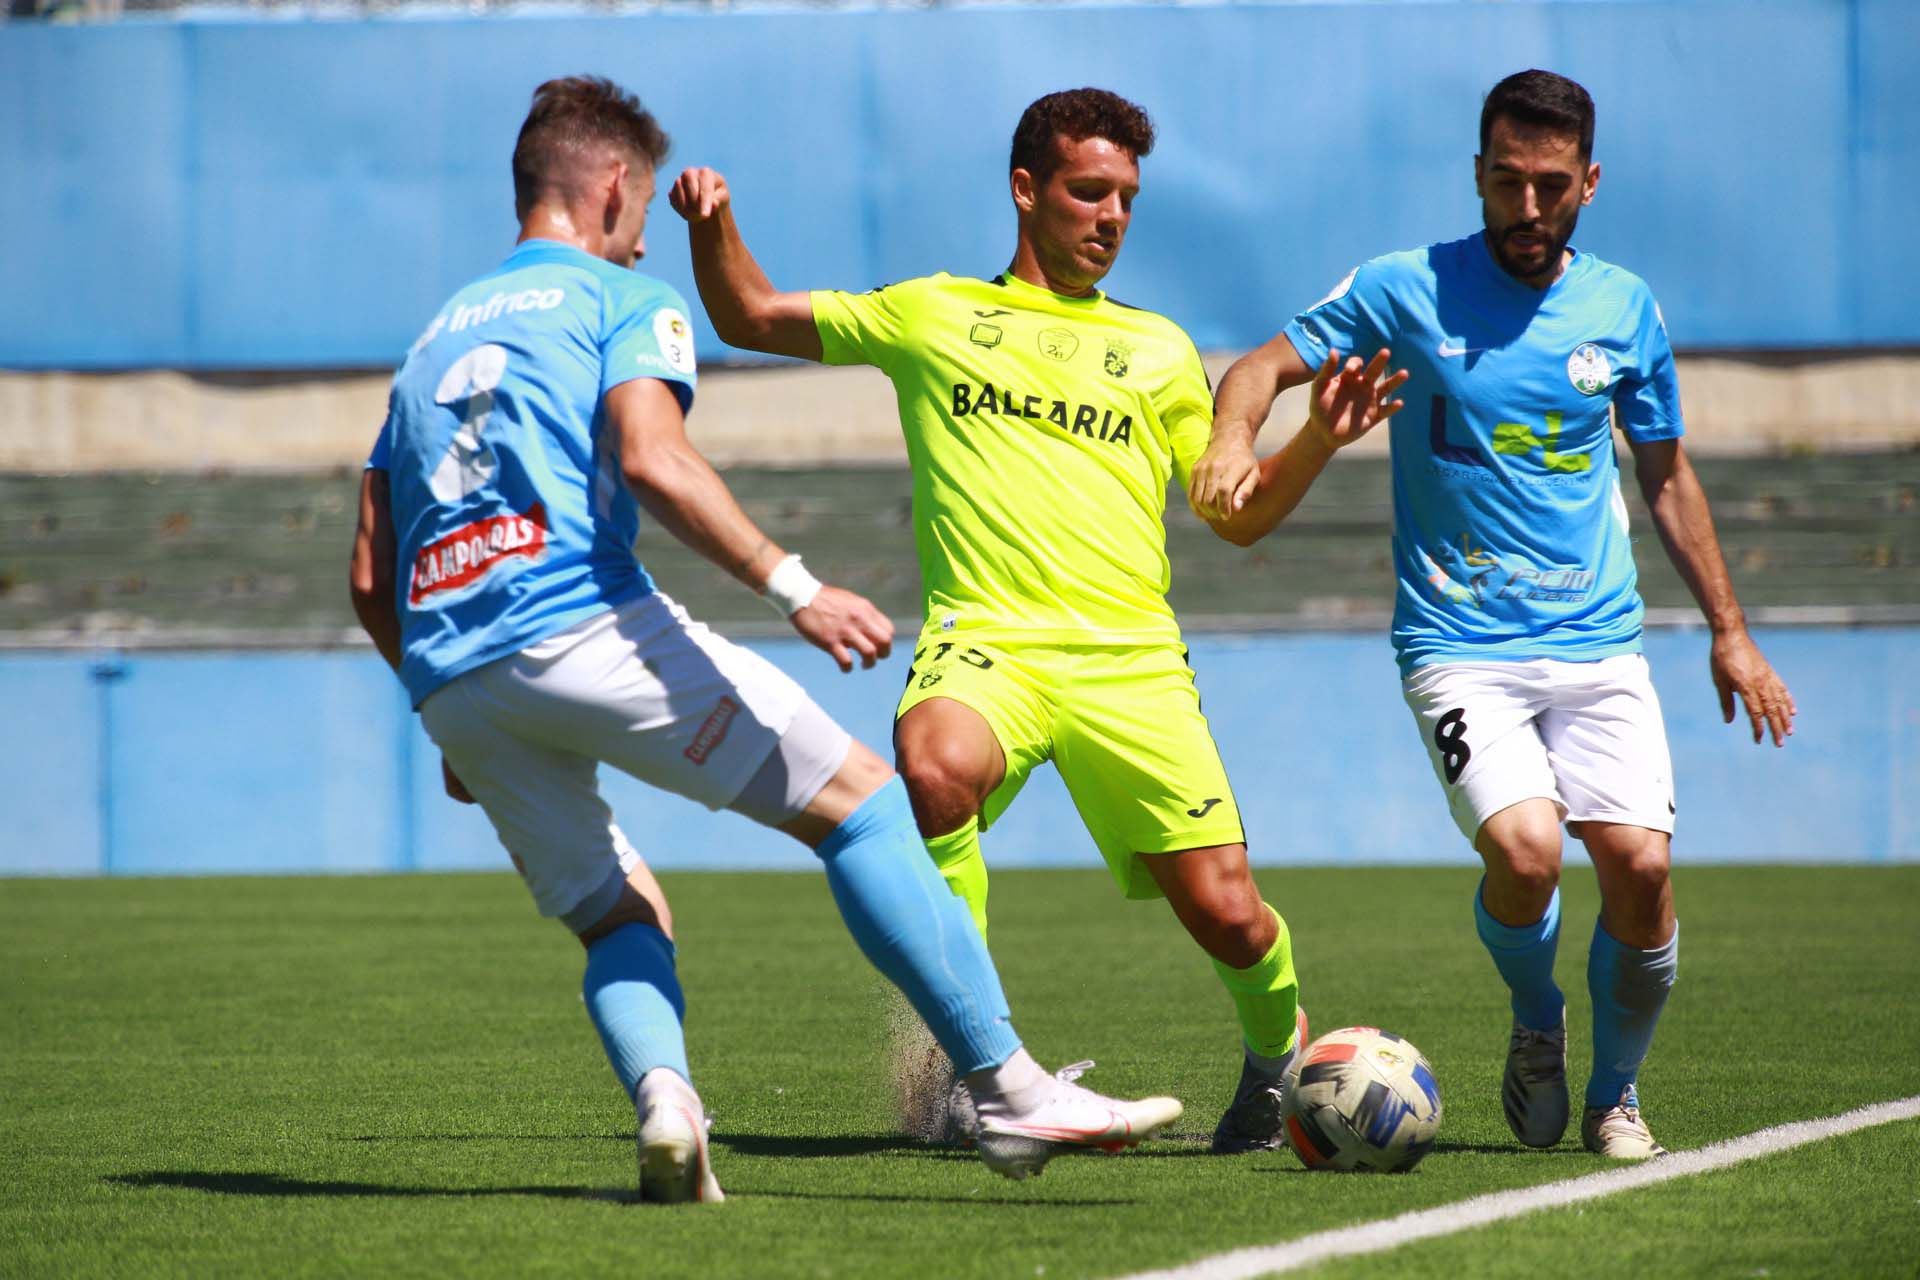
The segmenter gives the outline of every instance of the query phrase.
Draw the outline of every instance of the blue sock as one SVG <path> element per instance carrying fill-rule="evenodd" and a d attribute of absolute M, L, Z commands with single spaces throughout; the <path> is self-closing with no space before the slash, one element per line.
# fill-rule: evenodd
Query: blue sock
<path fill-rule="evenodd" d="M 1560 919 L 1560 894 L 1556 888 L 1540 921 L 1520 926 L 1507 926 L 1489 915 L 1482 898 L 1484 877 L 1475 891 L 1474 906 L 1478 934 L 1510 990 L 1512 1014 L 1521 1025 L 1536 1030 L 1548 1030 L 1560 1025 L 1564 1012 L 1564 997 L 1553 978 Z"/>
<path fill-rule="evenodd" d="M 1632 1084 L 1650 1048 L 1655 1029 L 1677 971 L 1678 925 L 1667 943 L 1650 951 L 1631 948 L 1616 941 L 1597 920 L 1589 952 L 1588 984 L 1593 1006 L 1593 1068 L 1586 1090 L 1586 1107 L 1616 1106 L 1623 1090 Z"/>
<path fill-rule="evenodd" d="M 631 922 L 596 940 L 588 947 L 583 989 L 587 1010 L 600 1036 L 605 1052 L 629 1098 L 634 1097 L 641 1078 L 655 1067 L 668 1067 L 690 1081 L 682 1025 L 685 1005 L 674 967 L 675 946 L 657 927 Z"/>
<path fill-rule="evenodd" d="M 962 1075 L 1002 1064 L 1020 1047 L 996 970 L 966 904 L 948 889 L 917 830 L 904 784 L 897 776 L 867 800 L 814 850 L 825 866 L 828 882 L 845 923 L 867 959 L 903 992 Z"/>

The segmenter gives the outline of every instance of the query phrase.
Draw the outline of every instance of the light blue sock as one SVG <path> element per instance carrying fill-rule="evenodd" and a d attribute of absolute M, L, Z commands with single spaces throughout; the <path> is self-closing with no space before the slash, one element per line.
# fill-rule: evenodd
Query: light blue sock
<path fill-rule="evenodd" d="M 674 967 L 675 946 L 659 929 L 649 924 L 629 923 L 596 940 L 588 948 L 583 990 L 587 1010 L 600 1036 L 605 1052 L 628 1097 L 633 1098 L 642 1077 L 655 1067 L 668 1067 L 690 1082 L 682 1024 L 685 1005 Z"/>
<path fill-rule="evenodd" d="M 1548 1030 L 1560 1025 L 1564 1011 L 1564 998 L 1553 977 L 1560 920 L 1560 894 L 1556 888 L 1541 919 L 1529 925 L 1507 926 L 1490 915 L 1483 902 L 1484 877 L 1473 898 L 1478 934 L 1511 992 L 1512 1014 L 1521 1025 L 1536 1030 Z"/>
<path fill-rule="evenodd" d="M 1588 984 L 1593 1006 L 1593 1068 L 1586 1090 L 1586 1107 L 1611 1107 L 1619 1102 L 1622 1090 L 1633 1083 L 1651 1045 L 1655 1029 L 1677 971 L 1678 924 L 1666 945 L 1650 950 L 1631 949 L 1614 939 L 1597 919 L 1589 952 Z"/>
<path fill-rule="evenodd" d="M 965 903 L 948 889 L 918 833 L 904 784 L 896 777 L 866 801 L 816 848 L 841 915 L 863 953 L 909 1000 L 962 1075 L 1002 1064 L 1020 1047 L 996 970 Z"/>

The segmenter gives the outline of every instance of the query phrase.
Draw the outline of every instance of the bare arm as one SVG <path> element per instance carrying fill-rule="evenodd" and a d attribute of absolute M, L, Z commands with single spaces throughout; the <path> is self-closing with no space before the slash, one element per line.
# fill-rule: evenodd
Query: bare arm
<path fill-rule="evenodd" d="M 1754 742 L 1759 744 L 1768 728 L 1777 747 L 1790 735 L 1797 708 L 1788 690 L 1751 639 L 1728 574 L 1704 491 L 1679 439 L 1630 444 L 1635 460 L 1637 480 L 1669 557 L 1701 609 L 1712 632 L 1710 669 L 1726 723 L 1734 720 L 1736 691 L 1747 712 Z"/>
<path fill-rule="evenodd" d="M 1188 499 L 1194 511 L 1209 522 L 1232 515 L 1247 503 L 1259 474 L 1253 448 L 1254 442 L 1278 395 L 1287 388 L 1305 383 L 1314 376 L 1283 332 L 1235 362 L 1224 375 L 1215 396 L 1214 419 L 1209 447 L 1189 476 Z"/>
<path fill-rule="evenodd" d="M 615 433 L 615 445 L 624 480 L 648 513 L 681 541 L 757 592 L 765 592 L 770 575 L 787 556 L 742 510 L 720 476 L 687 439 L 681 406 L 666 383 L 650 377 L 621 383 L 606 395 L 607 428 Z M 843 671 L 852 669 L 854 653 L 867 668 L 891 652 L 892 622 L 863 596 L 824 585 L 808 604 L 792 613 L 789 620 L 803 637 L 831 655 Z"/>
<path fill-rule="evenodd" d="M 1406 370 L 1387 375 L 1390 352 L 1383 347 L 1365 366 L 1356 356 L 1342 361 L 1334 351 L 1314 374 L 1308 420 L 1279 452 L 1258 464 L 1229 513 L 1222 515 L 1201 514 L 1219 536 L 1240 546 L 1249 546 L 1270 532 L 1292 512 L 1337 450 L 1349 445 L 1402 408 L 1403 402 L 1392 397 L 1410 376 Z M 1209 457 L 1220 442 L 1216 418 L 1215 446 L 1209 448 Z M 1251 437 L 1246 440 L 1247 455 L 1251 457 Z"/>
<path fill-rule="evenodd" d="M 370 467 L 363 472 L 359 500 L 359 514 L 351 556 L 349 582 L 352 605 L 361 624 L 388 665 L 397 671 L 402 658 L 400 626 L 394 596 L 396 546 L 391 517 L 388 471 Z"/>
<path fill-rule="evenodd" d="M 688 222 L 694 274 L 699 294 L 718 335 L 731 345 L 757 351 L 819 361 L 823 354 L 810 296 L 804 292 L 783 292 L 776 290 L 744 244 L 731 210 L 729 190 L 723 176 L 709 168 L 689 168 L 680 175 L 668 194 L 671 205 Z"/>

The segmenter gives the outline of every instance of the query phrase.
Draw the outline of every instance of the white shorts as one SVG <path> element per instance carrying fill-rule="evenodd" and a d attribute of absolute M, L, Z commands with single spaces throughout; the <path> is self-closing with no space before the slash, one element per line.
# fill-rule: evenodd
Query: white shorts
<path fill-rule="evenodd" d="M 736 804 L 760 821 L 782 821 L 802 810 L 843 765 L 852 739 L 817 708 L 796 682 L 762 658 L 710 631 L 663 594 L 656 593 L 584 621 L 519 652 L 459 676 L 430 695 L 419 708 L 425 729 L 492 823 L 544 915 L 560 917 L 578 930 L 603 916 L 637 857 L 596 787 L 598 763 L 604 762 L 650 784 L 718 809 Z M 742 792 L 776 753 L 781 746 L 786 768 L 767 772 L 782 796 L 742 799 Z M 782 745 L 790 729 L 805 742 Z"/>
<path fill-rule="evenodd" d="M 1436 663 L 1419 667 L 1403 679 L 1403 691 L 1458 828 L 1472 841 L 1488 817 L 1523 800 L 1541 796 L 1555 802 L 1565 822 L 1603 821 L 1672 833 L 1675 812 L 1671 762 L 1659 703 L 1643 655 L 1629 654 L 1588 662 L 1556 661 Z"/>

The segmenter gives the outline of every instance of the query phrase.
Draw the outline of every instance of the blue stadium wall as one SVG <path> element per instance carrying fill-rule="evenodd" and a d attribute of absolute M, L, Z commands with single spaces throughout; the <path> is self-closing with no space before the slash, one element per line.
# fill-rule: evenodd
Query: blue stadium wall
<path fill-rule="evenodd" d="M 1640 0 L 1354 3 L 713 13 L 349 21 L 128 21 L 95 27 L 0 24 L 0 215 L 8 264 L 0 301 L 0 367 L 368 367 L 392 363 L 452 289 L 502 257 L 513 236 L 507 156 L 531 88 L 556 73 L 604 72 L 638 89 L 678 140 L 671 164 L 712 163 L 731 177 L 748 237 L 779 284 L 854 288 L 939 269 L 989 275 L 1007 262 L 1013 236 L 1004 180 L 1006 142 L 1022 105 L 1044 91 L 1093 81 L 1145 102 L 1162 129 L 1113 293 L 1181 319 L 1204 349 L 1251 346 L 1366 256 L 1465 233 L 1478 224 L 1470 173 L 1480 96 L 1503 73 L 1539 64 L 1579 77 L 1597 95 L 1603 183 L 1579 241 L 1650 279 L 1683 348 L 1920 344 L 1920 241 L 1908 224 L 1920 201 L 1920 5 L 1911 0 Z M 663 200 L 656 207 L 648 267 L 691 294 L 685 236 Z"/>
<path fill-rule="evenodd" d="M 504 869 L 507 862 L 482 815 L 442 795 L 437 757 L 380 660 L 365 651 L 318 654 L 0 655 L 0 876 Z M 1707 673 L 1703 630 L 1650 632 L 1647 649 L 1667 718 L 1678 783 L 1679 862 L 1920 862 L 1920 627 L 1763 629 L 1758 638 L 1798 697 L 1802 724 L 1786 749 L 1751 745 L 1744 724 L 1723 725 Z M 1210 721 L 1235 784 L 1256 861 L 1263 864 L 1476 863 L 1453 826 L 1398 691 L 1398 677 L 1383 636 L 1194 635 L 1191 656 Z M 602 770 L 604 789 L 635 845 L 659 868 L 810 869 L 811 856 L 788 839 Z M 1101 864 L 1053 770 L 1043 768 L 984 844 L 994 866 L 1097 866 Z M 870 743 L 885 742 L 904 661 L 898 654 L 878 671 L 839 678 L 824 656 L 792 640 L 757 647 L 808 685 L 829 711 Z"/>

